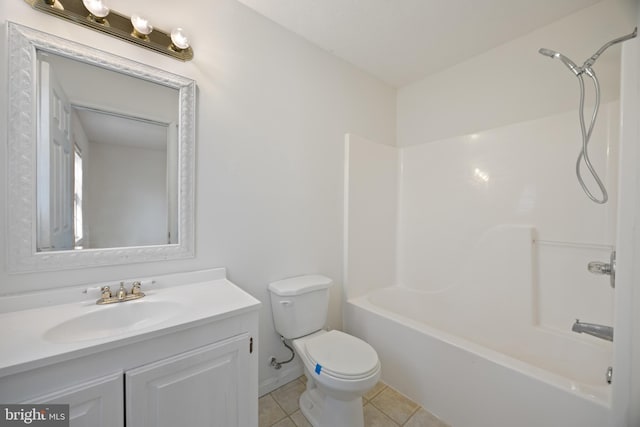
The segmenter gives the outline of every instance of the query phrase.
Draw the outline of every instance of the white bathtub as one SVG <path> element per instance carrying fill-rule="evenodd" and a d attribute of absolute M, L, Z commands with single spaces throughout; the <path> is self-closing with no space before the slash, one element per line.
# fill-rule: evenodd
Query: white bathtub
<path fill-rule="evenodd" d="M 345 309 L 345 327 L 348 332 L 369 342 L 377 351 L 381 360 L 383 380 L 417 402 L 454 427 L 602 427 L 608 425 L 610 406 L 610 387 L 605 380 L 606 369 L 611 363 L 611 345 L 536 326 L 528 314 L 513 315 L 512 310 L 522 310 L 514 296 L 504 295 L 503 308 L 496 307 L 497 315 L 476 316 L 477 308 L 486 308 L 482 299 L 467 299 L 467 305 L 461 304 L 456 289 L 438 292 L 423 292 L 400 287 L 388 287 L 358 298 L 348 300 Z M 505 318 L 512 318 L 514 322 L 503 322 Z"/>

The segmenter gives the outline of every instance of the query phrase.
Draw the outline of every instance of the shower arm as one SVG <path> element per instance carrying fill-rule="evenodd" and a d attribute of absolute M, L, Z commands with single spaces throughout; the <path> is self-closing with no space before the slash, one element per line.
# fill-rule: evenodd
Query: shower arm
<path fill-rule="evenodd" d="M 613 45 L 637 37 L 637 26 L 632 33 L 625 35 L 610 41 L 601 47 L 596 53 L 586 60 L 581 69 L 585 70 L 592 67 L 595 62 L 604 51 Z"/>

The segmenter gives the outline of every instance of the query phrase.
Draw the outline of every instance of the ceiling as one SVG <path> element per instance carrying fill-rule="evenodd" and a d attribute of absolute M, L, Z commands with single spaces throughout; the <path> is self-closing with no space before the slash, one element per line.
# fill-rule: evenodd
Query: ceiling
<path fill-rule="evenodd" d="M 86 135 L 88 140 L 93 143 L 98 143 L 119 145 L 143 149 L 160 150 L 167 150 L 167 125 L 129 116 L 122 115 L 86 108 L 76 108 L 76 112 Z"/>
<path fill-rule="evenodd" d="M 601 0 L 238 0 L 254 10 L 329 52 L 351 63 L 395 87 L 400 87 L 477 55 L 596 3 Z"/>

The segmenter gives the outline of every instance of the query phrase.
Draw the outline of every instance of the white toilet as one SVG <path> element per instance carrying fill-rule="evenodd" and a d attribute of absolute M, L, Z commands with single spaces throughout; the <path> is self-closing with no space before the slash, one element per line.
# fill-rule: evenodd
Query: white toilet
<path fill-rule="evenodd" d="M 302 360 L 307 381 L 307 388 L 300 398 L 300 409 L 314 427 L 364 427 L 362 401 L 362 396 L 374 386 L 380 378 L 381 368 L 377 354 L 371 346 L 360 339 L 336 330 L 328 331 L 321 329 L 326 325 L 329 299 L 329 288 L 332 283 L 331 279 L 318 275 L 308 275 L 286 279 L 268 284 L 268 288 L 271 294 L 272 311 L 276 330 L 283 337 L 292 341 L 296 353 Z"/>

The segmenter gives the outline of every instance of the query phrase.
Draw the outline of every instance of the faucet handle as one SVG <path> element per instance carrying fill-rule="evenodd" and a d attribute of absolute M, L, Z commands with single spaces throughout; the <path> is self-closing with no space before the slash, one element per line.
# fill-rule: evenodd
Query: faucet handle
<path fill-rule="evenodd" d="M 132 287 L 130 293 L 133 295 L 140 295 L 140 294 L 144 295 L 141 291 L 141 285 L 142 285 L 140 281 L 135 281 L 132 283 Z"/>
<path fill-rule="evenodd" d="M 103 299 L 107 299 L 111 298 L 112 294 L 111 293 L 110 286 L 103 286 L 101 289 L 101 298 Z"/>

